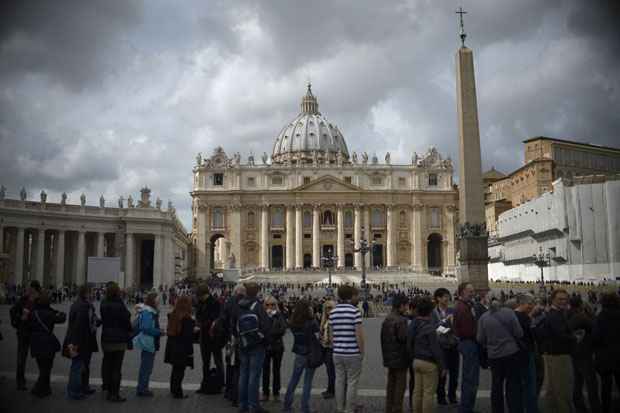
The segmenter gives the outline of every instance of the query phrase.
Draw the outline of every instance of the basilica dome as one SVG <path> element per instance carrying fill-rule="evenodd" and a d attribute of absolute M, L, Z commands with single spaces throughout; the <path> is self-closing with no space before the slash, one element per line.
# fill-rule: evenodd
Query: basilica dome
<path fill-rule="evenodd" d="M 345 140 L 338 127 L 329 122 L 318 110 L 318 102 L 311 89 L 312 85 L 308 84 L 307 93 L 302 99 L 301 106 L 301 112 L 297 117 L 284 127 L 277 137 L 273 147 L 272 158 L 273 163 L 282 163 L 286 162 L 297 163 L 327 162 L 348 161 L 349 154 Z"/>

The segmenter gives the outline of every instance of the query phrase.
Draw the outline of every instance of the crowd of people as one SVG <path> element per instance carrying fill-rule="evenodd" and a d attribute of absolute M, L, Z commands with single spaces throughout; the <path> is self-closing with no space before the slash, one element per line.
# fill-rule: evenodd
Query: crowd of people
<path fill-rule="evenodd" d="M 182 386 L 186 368 L 194 368 L 194 348 L 197 343 L 202 358 L 202 379 L 198 394 L 221 394 L 242 412 L 265 413 L 264 401 L 281 401 L 283 412 L 293 412 L 295 391 L 303 377 L 300 405 L 302 413 L 309 413 L 314 373 L 324 365 L 328 380 L 321 397 L 335 400 L 337 413 L 352 413 L 358 406 L 357 390 L 367 349 L 362 319 L 383 305 L 391 309 L 382 323 L 380 337 L 383 363 L 387 371 L 385 413 L 400 413 L 404 410 L 406 389 L 410 394 L 409 407 L 415 413 L 433 412 L 436 405 L 453 405 L 460 412 L 474 412 L 481 369 L 490 369 L 492 412 L 568 412 L 577 411 L 612 412 L 612 382 L 620 389 L 620 299 L 617 292 L 576 294 L 557 286 L 540 298 L 529 292 L 502 291 L 499 295 L 477 293 L 470 283 L 460 284 L 455 292 L 442 287 L 433 291 L 396 285 L 372 285 L 362 295 L 354 286 L 259 284 L 250 281 L 231 288 L 222 283 L 182 284 L 156 291 L 124 293 L 115 282 L 96 288 L 83 286 L 57 294 L 57 290 L 45 290 L 34 280 L 19 296 L 11 308 L 11 325 L 16 329 L 18 342 L 16 379 L 18 390 L 26 390 L 25 369 L 28 352 L 36 361 L 40 376 L 30 391 L 38 398 L 51 395 L 50 376 L 57 352 L 71 361 L 66 396 L 81 401 L 97 391 L 89 384 L 92 354 L 102 350 L 102 389 L 111 403 L 127 400 L 121 392 L 121 371 L 127 350 L 139 352 L 136 397 L 154 397 L 149 385 L 161 339 L 166 336 L 163 362 L 172 365 L 169 391 L 173 398 L 188 398 Z M 293 336 L 291 376 L 282 393 L 281 370 L 287 330 Z M 74 297 L 68 315 L 55 309 L 52 304 L 66 298 Z M 62 343 L 54 333 L 54 326 L 68 321 L 67 331 Z M 165 325 L 159 325 L 164 299 L 171 307 Z M 538 407 L 543 381 L 547 384 L 543 410 Z M 460 401 L 456 396 L 460 384 Z M 98 312 L 94 303 L 100 300 Z"/>

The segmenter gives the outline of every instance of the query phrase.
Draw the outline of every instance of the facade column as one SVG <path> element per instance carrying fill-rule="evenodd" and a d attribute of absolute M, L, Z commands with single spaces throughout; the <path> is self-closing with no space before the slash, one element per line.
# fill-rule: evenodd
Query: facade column
<path fill-rule="evenodd" d="M 312 236 L 312 244 L 313 248 L 312 257 L 313 262 L 312 264 L 314 268 L 321 268 L 320 251 L 320 216 L 319 205 L 313 205 Z"/>
<path fill-rule="evenodd" d="M 299 270 L 303 269 L 304 264 L 303 263 L 303 205 L 296 205 L 295 216 L 295 236 L 296 268 Z"/>
<path fill-rule="evenodd" d="M 446 224 L 447 251 L 445 262 L 446 262 L 446 270 L 451 273 L 455 272 L 456 260 L 456 251 L 455 247 L 456 243 L 455 228 L 455 212 L 456 208 L 453 206 L 449 206 L 445 208 L 447 217 Z"/>
<path fill-rule="evenodd" d="M 165 248 L 165 270 L 166 272 L 162 282 L 169 287 L 174 284 L 174 282 L 176 279 L 176 251 L 175 244 L 173 241 L 173 235 L 169 234 L 164 238 Z"/>
<path fill-rule="evenodd" d="M 0 226 L 0 253 L 1 255 L 4 251 L 4 228 L 1 224 Z"/>
<path fill-rule="evenodd" d="M 373 250 L 371 236 L 371 223 L 370 218 L 371 212 L 371 208 L 368 206 L 363 209 L 364 221 L 364 237 L 371 247 L 370 251 L 366 255 L 365 264 L 366 268 L 370 268 L 372 253 L 373 255 Z"/>
<path fill-rule="evenodd" d="M 355 205 L 354 212 L 354 248 L 356 249 L 360 247 L 361 233 L 361 211 L 359 205 Z M 361 269 L 361 253 L 356 252 L 354 256 L 354 265 L 355 269 Z"/>
<path fill-rule="evenodd" d="M 125 252 L 126 256 L 125 263 L 125 267 L 124 284 L 125 288 L 129 287 L 136 286 L 135 279 L 134 271 L 135 267 L 135 256 L 134 233 L 126 233 L 126 248 Z"/>
<path fill-rule="evenodd" d="M 86 248 L 85 231 L 79 231 L 78 234 L 77 257 L 76 272 L 76 283 L 78 286 L 86 284 Z"/>
<path fill-rule="evenodd" d="M 25 233 L 25 229 L 21 227 L 18 227 L 17 230 L 16 249 L 15 256 L 15 285 L 22 285 L 24 276 L 23 272 L 24 264 L 24 249 Z"/>
<path fill-rule="evenodd" d="M 344 268 L 345 266 L 344 226 L 344 216 L 343 205 L 339 204 L 337 207 L 337 257 L 337 268 Z"/>
<path fill-rule="evenodd" d="M 55 261 L 55 281 L 56 287 L 62 287 L 64 283 L 64 270 L 65 248 L 65 230 L 58 230 L 55 245 L 55 250 L 56 254 Z"/>
<path fill-rule="evenodd" d="M 197 277 L 206 277 L 209 272 L 209 251 L 207 248 L 209 230 L 208 211 L 207 205 L 203 202 L 199 200 L 198 207 L 196 241 L 196 265 L 197 263 L 196 273 Z"/>
<path fill-rule="evenodd" d="M 241 204 L 235 204 L 230 207 L 230 220 L 228 225 L 231 245 L 230 254 L 234 256 L 234 268 L 237 268 L 241 269 L 243 260 L 242 259 L 242 250 L 243 252 L 242 241 Z M 226 256 L 225 267 L 228 268 L 233 268 L 230 265 L 231 261 L 230 256 Z"/>
<path fill-rule="evenodd" d="M 263 271 L 269 271 L 269 209 L 269 205 L 264 205 L 261 207 L 260 242 L 260 266 Z"/>
<path fill-rule="evenodd" d="M 162 261 L 163 257 L 162 250 L 162 244 L 161 235 L 156 234 L 154 238 L 153 268 L 153 288 L 158 289 L 162 282 Z"/>
<path fill-rule="evenodd" d="M 290 206 L 286 206 L 286 260 L 285 267 L 288 272 L 295 269 L 294 257 L 294 207 Z"/>
<path fill-rule="evenodd" d="M 414 271 L 419 272 L 424 272 L 425 265 L 422 261 L 424 244 L 423 239 L 424 230 L 423 225 L 423 216 L 424 206 L 420 204 L 413 205 L 413 229 L 414 233 L 413 242 L 413 265 Z"/>
<path fill-rule="evenodd" d="M 386 252 L 386 267 L 390 268 L 394 266 L 394 245 L 393 222 L 393 205 L 386 205 L 386 228 L 387 236 L 386 245 L 387 243 Z"/>
<path fill-rule="evenodd" d="M 103 232 L 98 232 L 97 235 L 97 257 L 105 257 L 105 248 L 104 250 L 105 244 L 105 233 Z"/>
<path fill-rule="evenodd" d="M 39 229 L 38 231 L 36 253 L 35 260 L 35 279 L 43 285 L 44 271 L 44 265 L 45 243 L 45 229 Z"/>

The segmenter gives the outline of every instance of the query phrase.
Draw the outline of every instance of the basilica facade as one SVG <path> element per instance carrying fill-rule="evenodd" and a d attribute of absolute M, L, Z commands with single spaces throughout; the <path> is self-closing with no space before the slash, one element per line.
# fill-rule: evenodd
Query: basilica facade
<path fill-rule="evenodd" d="M 318 101 L 308 84 L 307 93 L 302 97 L 300 113 L 280 131 L 275 140 L 271 156 L 264 154 L 256 161 L 251 153 L 244 163 L 239 152 L 229 156 L 222 147 L 215 148 L 209 157 L 198 155 L 193 169 L 192 240 L 194 244 L 195 274 L 200 277 L 218 269 L 237 268 L 243 272 L 298 271 L 317 269 L 323 266 L 323 257 L 335 255 L 338 270 L 360 270 L 363 256 L 355 250 L 364 238 L 371 244 L 371 250 L 365 257 L 367 267 L 426 273 L 454 274 L 456 263 L 456 236 L 458 192 L 453 182 L 453 167 L 450 159 L 444 159 L 434 147 L 421 156 L 414 153 L 409 164 L 392 164 L 389 152 L 380 158 L 375 154 L 350 152 L 342 132 L 319 112 Z"/>

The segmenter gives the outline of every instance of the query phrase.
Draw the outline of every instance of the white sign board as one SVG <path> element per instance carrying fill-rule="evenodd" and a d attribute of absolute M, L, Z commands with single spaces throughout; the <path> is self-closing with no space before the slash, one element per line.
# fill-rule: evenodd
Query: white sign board
<path fill-rule="evenodd" d="M 124 281 L 121 279 L 120 262 L 120 257 L 88 257 L 87 283 L 104 284 L 111 281 L 118 283 L 122 286 L 121 282 Z"/>

